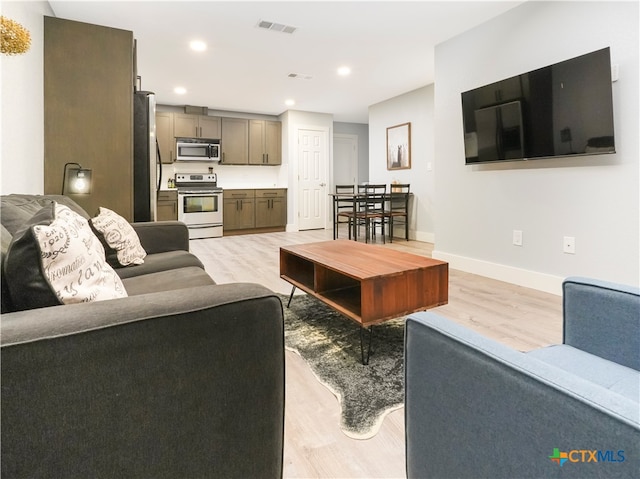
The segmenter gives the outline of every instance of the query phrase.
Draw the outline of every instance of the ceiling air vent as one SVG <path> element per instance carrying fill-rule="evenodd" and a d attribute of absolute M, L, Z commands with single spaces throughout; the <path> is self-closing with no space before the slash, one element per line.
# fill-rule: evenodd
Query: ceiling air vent
<path fill-rule="evenodd" d="M 308 74 L 290 73 L 289 72 L 288 77 L 291 78 L 306 80 L 310 80 L 313 78 L 312 75 Z"/>
<path fill-rule="evenodd" d="M 296 27 L 295 27 L 273 22 L 261 20 L 257 25 L 260 28 L 265 29 L 273 31 L 291 34 L 296 31 Z"/>

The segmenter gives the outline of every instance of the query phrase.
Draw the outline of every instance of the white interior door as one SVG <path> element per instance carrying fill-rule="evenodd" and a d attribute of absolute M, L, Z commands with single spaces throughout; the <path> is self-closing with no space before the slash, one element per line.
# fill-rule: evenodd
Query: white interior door
<path fill-rule="evenodd" d="M 299 178 L 298 186 L 300 195 L 299 200 L 299 230 L 320 229 L 325 227 L 326 219 L 327 189 L 326 171 L 327 161 L 327 132 L 320 130 L 306 130 L 300 129 L 298 135 L 298 156 L 299 168 L 298 172 Z"/>
<path fill-rule="evenodd" d="M 358 171 L 358 148 L 357 150 L 358 139 L 357 135 L 339 134 L 335 134 L 333 145 L 333 185 L 354 185 L 357 183 Z"/>

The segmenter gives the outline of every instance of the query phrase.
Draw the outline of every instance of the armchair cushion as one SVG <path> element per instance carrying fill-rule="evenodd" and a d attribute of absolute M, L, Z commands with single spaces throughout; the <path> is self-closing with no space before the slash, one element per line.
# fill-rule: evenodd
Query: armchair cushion
<path fill-rule="evenodd" d="M 615 392 L 640 403 L 640 372 L 567 345 L 554 345 L 528 352 L 527 355 L 543 361 L 603 387 L 610 391 Z"/>

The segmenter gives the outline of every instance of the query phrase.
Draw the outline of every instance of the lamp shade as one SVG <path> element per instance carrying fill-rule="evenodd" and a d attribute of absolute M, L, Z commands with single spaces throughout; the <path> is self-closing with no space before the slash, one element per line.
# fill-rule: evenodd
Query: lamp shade
<path fill-rule="evenodd" d="M 62 194 L 91 194 L 92 178 L 92 169 L 84 168 L 77 163 L 67 163 L 64 168 L 63 181 Z M 73 168 L 69 168 L 70 165 L 76 166 Z"/>

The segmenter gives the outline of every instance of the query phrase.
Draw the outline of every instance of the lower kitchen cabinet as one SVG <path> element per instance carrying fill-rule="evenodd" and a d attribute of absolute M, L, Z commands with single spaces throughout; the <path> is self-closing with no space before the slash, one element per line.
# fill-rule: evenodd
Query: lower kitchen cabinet
<path fill-rule="evenodd" d="M 286 189 L 269 188 L 267 189 L 248 189 L 224 190 L 223 223 L 224 235 L 264 232 L 271 231 L 284 231 L 286 224 Z"/>
<path fill-rule="evenodd" d="M 161 221 L 178 220 L 178 203 L 177 190 L 171 191 L 162 190 L 158 192 L 157 201 L 157 221 Z"/>
<path fill-rule="evenodd" d="M 275 227 L 286 226 L 286 189 L 258 189 L 255 194 L 256 202 L 256 209 L 255 224 L 256 228 L 271 228 Z"/>
<path fill-rule="evenodd" d="M 225 233 L 235 230 L 253 229 L 255 226 L 255 192 L 251 189 L 244 189 L 240 190 L 223 190 L 223 229 Z"/>

